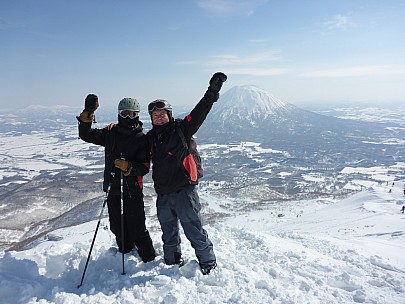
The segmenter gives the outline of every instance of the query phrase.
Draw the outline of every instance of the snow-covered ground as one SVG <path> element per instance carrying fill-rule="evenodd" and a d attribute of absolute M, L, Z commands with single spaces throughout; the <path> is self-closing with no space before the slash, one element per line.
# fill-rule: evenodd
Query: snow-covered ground
<path fill-rule="evenodd" d="M 403 182 L 396 181 L 395 185 L 375 184 L 349 198 L 337 202 L 305 201 L 287 205 L 280 218 L 275 210 L 262 210 L 236 216 L 206 227 L 214 246 L 219 266 L 208 276 L 202 276 L 190 245 L 184 236 L 182 246 L 184 255 L 188 262 L 180 269 L 176 266 L 167 266 L 163 263 L 160 231 L 152 231 L 151 235 L 158 255 L 155 261 L 143 264 L 135 252 L 125 255 L 125 268 L 126 274 L 122 275 L 121 255 L 114 250 L 114 240 L 108 229 L 108 220 L 104 218 L 100 227 L 83 285 L 78 288 L 97 221 L 54 231 L 48 238 L 31 249 L 25 251 L 0 252 L 0 303 L 217 303 L 375 303 L 405 303 L 405 215 L 399 211 L 404 204 Z"/>

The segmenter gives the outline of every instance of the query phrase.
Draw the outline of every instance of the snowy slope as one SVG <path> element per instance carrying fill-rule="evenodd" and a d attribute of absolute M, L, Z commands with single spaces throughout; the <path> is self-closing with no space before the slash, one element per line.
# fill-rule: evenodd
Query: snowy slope
<path fill-rule="evenodd" d="M 112 250 L 113 238 L 107 227 L 108 220 L 103 219 L 83 285 L 79 290 L 78 287 L 97 221 L 54 231 L 53 236 L 64 237 L 58 241 L 45 241 L 26 251 L 1 253 L 0 264 L 0 289 L 1 303 L 281 303 L 404 303 L 405 289 L 405 262 L 400 255 L 405 252 L 405 216 L 399 211 L 404 202 L 403 183 L 396 182 L 396 186 L 374 185 L 366 190 L 344 200 L 327 204 L 317 201 L 298 202 L 285 208 L 283 217 L 278 217 L 273 210 L 262 210 L 234 217 L 206 228 L 214 244 L 219 266 L 210 276 L 202 276 L 188 241 L 183 237 L 183 247 L 188 263 L 181 268 L 164 265 L 162 258 L 162 247 L 160 231 L 152 231 L 151 235 L 159 257 L 153 262 L 145 264 L 140 261 L 136 253 L 126 254 L 126 275 L 121 275 L 121 255 Z"/>

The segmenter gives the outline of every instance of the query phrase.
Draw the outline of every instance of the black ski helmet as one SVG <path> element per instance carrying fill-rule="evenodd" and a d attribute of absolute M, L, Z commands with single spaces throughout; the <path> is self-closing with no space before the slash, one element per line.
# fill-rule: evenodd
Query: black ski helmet
<path fill-rule="evenodd" d="M 148 111 L 151 117 L 153 111 L 158 110 L 166 110 L 168 114 L 170 121 L 172 118 L 172 107 L 170 103 L 163 99 L 158 99 L 149 103 L 148 107 Z"/>

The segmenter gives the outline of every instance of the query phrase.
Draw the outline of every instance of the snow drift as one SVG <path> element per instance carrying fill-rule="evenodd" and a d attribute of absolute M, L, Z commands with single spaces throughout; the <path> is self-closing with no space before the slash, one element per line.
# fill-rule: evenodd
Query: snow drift
<path fill-rule="evenodd" d="M 152 231 L 151 235 L 158 255 L 155 261 L 143 264 L 135 251 L 125 256 L 126 275 L 121 275 L 121 256 L 114 247 L 114 239 L 107 226 L 108 220 L 103 219 L 82 288 L 77 289 L 96 225 L 96 221 L 54 231 L 50 237 L 29 250 L 18 252 L 2 252 L 0 256 L 0 295 L 3 303 L 256 303 L 404 303 L 405 261 L 401 255 L 405 252 L 404 215 L 399 212 L 404 201 L 402 188 L 375 184 L 367 190 L 339 202 L 305 201 L 286 204 L 284 217 L 280 218 L 275 215 L 274 210 L 262 210 L 236 216 L 206 228 L 214 244 L 218 260 L 218 268 L 206 277 L 202 275 L 188 241 L 183 237 L 184 256 L 188 259 L 186 265 L 180 268 L 163 264 L 161 235 L 160 231 Z"/>

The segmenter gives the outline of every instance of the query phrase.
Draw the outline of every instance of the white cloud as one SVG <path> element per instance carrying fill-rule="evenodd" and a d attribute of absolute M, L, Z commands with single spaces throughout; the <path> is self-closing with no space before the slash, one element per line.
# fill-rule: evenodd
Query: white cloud
<path fill-rule="evenodd" d="M 263 39 L 252 39 L 250 40 L 249 41 L 249 42 L 254 43 L 258 43 L 259 44 L 267 42 L 267 40 Z"/>
<path fill-rule="evenodd" d="M 280 50 L 273 50 L 268 52 L 256 53 L 248 56 L 242 57 L 237 55 L 227 54 L 215 56 L 211 64 L 218 65 L 240 65 L 257 64 L 261 64 L 272 61 L 277 61 L 281 59 L 280 54 L 279 56 Z"/>
<path fill-rule="evenodd" d="M 280 67 L 274 67 L 272 63 L 276 62 L 281 60 L 280 51 L 278 50 L 274 50 L 266 52 L 258 53 L 245 56 L 241 56 L 232 54 L 225 54 L 216 56 L 207 64 L 210 66 L 214 66 L 217 68 L 219 67 L 227 70 L 228 73 L 233 74 L 239 75 L 262 76 L 268 76 L 284 74 L 288 72 L 288 69 Z"/>
<path fill-rule="evenodd" d="M 313 71 L 301 74 L 301 76 L 308 77 L 345 77 L 366 76 L 371 75 L 394 74 L 405 74 L 405 67 L 396 67 L 385 65 L 377 65 L 373 66 L 350 67 L 334 69 L 329 69 Z"/>
<path fill-rule="evenodd" d="M 206 11 L 211 14 L 219 15 L 230 14 L 245 14 L 248 16 L 252 15 L 256 7 L 257 7 L 267 2 L 269 0 L 199 0 L 196 2 L 198 6 Z"/>
<path fill-rule="evenodd" d="M 203 64 L 207 66 L 211 69 L 215 66 L 215 69 L 223 69 L 227 71 L 227 73 L 237 75 L 262 76 L 269 76 L 285 74 L 290 70 L 282 67 L 275 67 L 270 63 L 282 60 L 281 59 L 280 52 L 279 50 L 272 50 L 267 52 L 257 53 L 245 56 L 241 56 L 233 54 L 224 54 L 215 56 L 210 60 Z M 194 60 L 182 61 L 176 63 L 180 65 L 192 65 L 199 64 L 199 62 Z"/>
<path fill-rule="evenodd" d="M 338 14 L 331 19 L 325 22 L 324 24 L 328 29 L 332 30 L 337 29 L 342 30 L 346 30 L 356 25 L 350 20 L 350 19 L 348 15 L 344 15 Z"/>
<path fill-rule="evenodd" d="M 240 75 L 261 76 L 269 76 L 280 75 L 285 74 L 289 72 L 289 70 L 284 68 L 250 68 L 246 67 L 248 68 L 233 68 L 227 69 L 227 74 Z"/>
<path fill-rule="evenodd" d="M 197 61 L 189 60 L 187 61 L 181 61 L 176 64 L 183 65 L 194 65 L 199 63 Z"/>
<path fill-rule="evenodd" d="M 169 26 L 168 29 L 170 31 L 177 31 L 181 29 L 181 27 L 177 25 L 173 26 Z"/>

